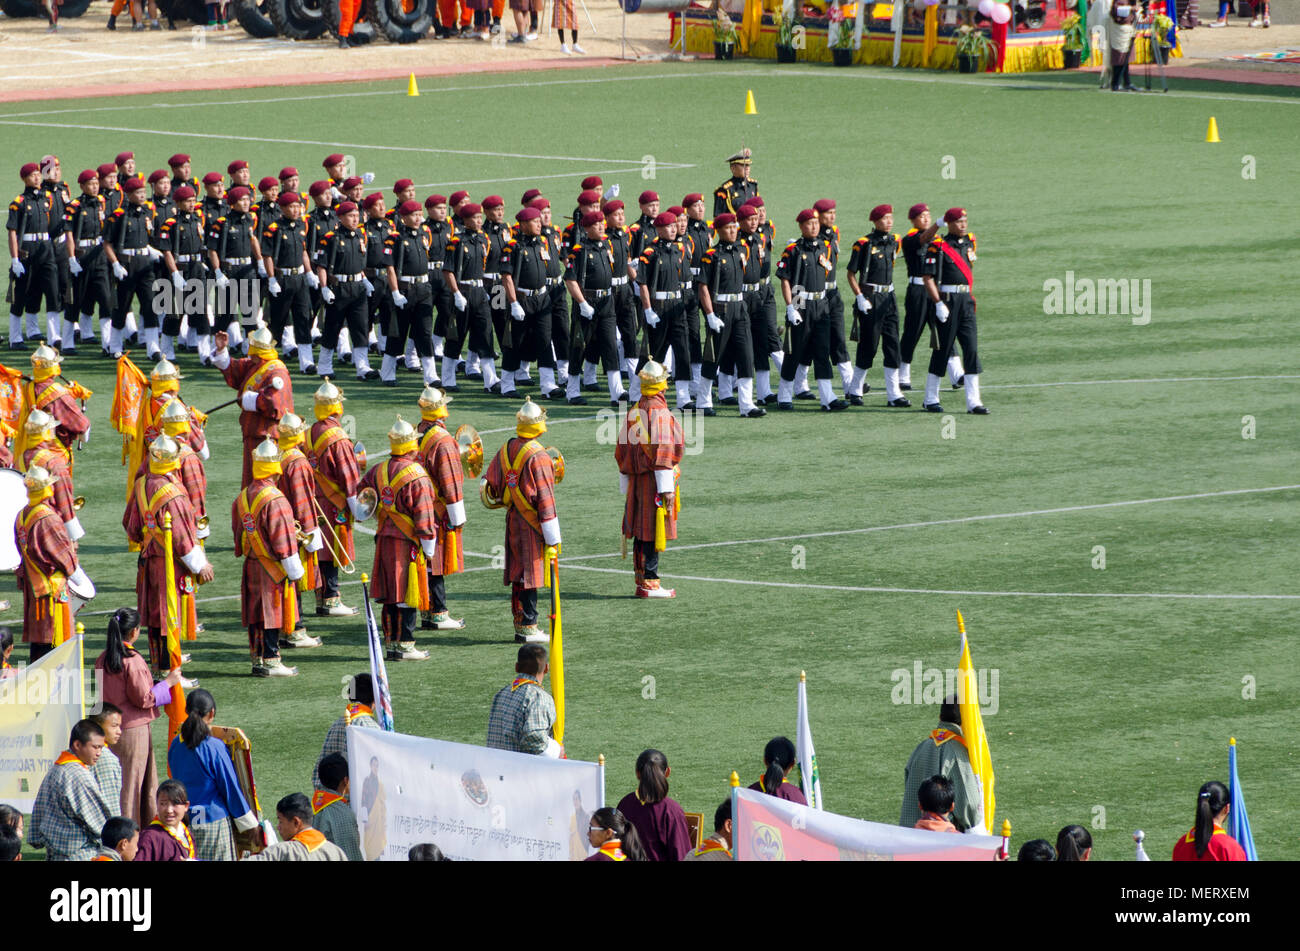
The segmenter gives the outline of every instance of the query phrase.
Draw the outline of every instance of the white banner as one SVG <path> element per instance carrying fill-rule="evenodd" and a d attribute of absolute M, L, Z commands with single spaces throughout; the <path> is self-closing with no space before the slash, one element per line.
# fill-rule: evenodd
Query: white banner
<path fill-rule="evenodd" d="M 586 836 L 591 814 L 604 805 L 604 769 L 596 763 L 556 759 L 368 729 L 348 728 L 351 800 L 362 836 L 363 854 L 367 860 L 405 860 L 410 846 L 433 842 L 450 858 L 460 860 L 565 861 L 584 859 L 591 852 Z"/>
<path fill-rule="evenodd" d="M 935 832 L 860 820 L 817 810 L 753 790 L 736 788 L 733 803 L 733 850 L 737 861 L 846 861 L 863 860 L 906 861 L 994 861 L 1003 840 L 992 836 Z"/>
<path fill-rule="evenodd" d="M 31 811 L 39 787 L 57 757 L 66 749 L 72 728 L 83 715 L 82 638 L 73 637 L 31 665 L 7 671 L 13 675 L 0 680 L 0 801 L 26 812 Z"/>

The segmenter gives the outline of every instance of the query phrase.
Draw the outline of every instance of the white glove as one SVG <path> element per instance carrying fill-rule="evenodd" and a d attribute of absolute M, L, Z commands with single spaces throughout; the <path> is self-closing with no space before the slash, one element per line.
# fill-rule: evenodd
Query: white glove
<path fill-rule="evenodd" d="M 334 292 L 328 287 L 321 288 L 321 296 L 323 301 L 327 304 L 332 304 L 336 298 Z"/>
<path fill-rule="evenodd" d="M 420 541 L 421 550 L 426 558 L 432 558 L 435 552 L 436 546 L 436 539 L 432 538 L 421 538 Z"/>
<path fill-rule="evenodd" d="M 362 176 L 363 184 L 371 184 L 375 179 L 375 174 L 372 172 L 365 172 Z"/>
<path fill-rule="evenodd" d="M 257 412 L 257 405 L 258 393 L 255 391 L 250 391 L 243 394 L 240 399 L 241 408 L 246 411 L 253 412 Z"/>
<path fill-rule="evenodd" d="M 216 285 L 221 288 L 226 288 L 229 284 L 229 279 L 219 267 L 215 273 Z"/>
<path fill-rule="evenodd" d="M 280 560 L 280 564 L 285 571 L 288 580 L 296 582 L 304 575 L 304 569 L 300 557 L 296 552 L 288 557 Z"/>
<path fill-rule="evenodd" d="M 628 489 L 630 480 L 628 475 L 621 472 L 619 476 L 620 482 L 620 493 L 626 496 Z"/>
<path fill-rule="evenodd" d="M 653 328 L 658 326 L 660 319 L 653 309 L 646 309 L 644 312 L 647 325 Z"/>
<path fill-rule="evenodd" d="M 271 385 L 273 389 L 278 391 L 284 388 L 284 384 L 283 379 L 277 376 L 271 379 Z"/>
<path fill-rule="evenodd" d="M 407 298 L 398 291 L 394 291 L 391 296 L 392 296 L 393 305 L 400 309 L 405 307 L 408 302 Z"/>
<path fill-rule="evenodd" d="M 456 528 L 466 523 L 466 517 L 464 505 L 464 500 L 451 503 L 447 503 L 446 507 L 449 522 L 452 528 Z"/>
<path fill-rule="evenodd" d="M 196 531 L 195 536 L 197 540 L 203 540 L 209 537 L 211 531 L 210 526 L 196 527 Z"/>
<path fill-rule="evenodd" d="M 304 546 L 309 553 L 319 551 L 323 546 L 323 538 L 321 529 L 318 525 L 312 532 L 310 537 Z"/>
<path fill-rule="evenodd" d="M 181 560 L 187 570 L 191 573 L 197 575 L 205 568 L 210 565 L 202 548 L 197 545 L 181 557 Z"/>
<path fill-rule="evenodd" d="M 707 323 L 711 331 L 717 333 L 721 333 L 725 326 L 724 322 L 713 313 L 705 314 Z"/>
<path fill-rule="evenodd" d="M 349 496 L 346 500 L 347 505 L 353 517 L 360 520 L 358 512 L 359 508 L 359 504 L 357 496 Z"/>
<path fill-rule="evenodd" d="M 787 322 L 794 326 L 799 326 L 803 319 L 799 313 L 797 308 L 792 304 L 788 304 L 786 311 Z"/>
<path fill-rule="evenodd" d="M 584 319 L 592 319 L 595 313 L 595 309 L 590 304 L 585 301 L 579 303 L 578 307 L 580 315 Z"/>
<path fill-rule="evenodd" d="M 513 320 L 520 321 L 524 320 L 526 316 L 525 312 L 522 306 L 518 301 L 515 301 L 510 303 L 510 313 Z"/>
<path fill-rule="evenodd" d="M 368 296 L 372 295 L 375 289 L 374 286 L 369 279 L 363 277 L 363 285 L 365 286 L 367 295 Z"/>
<path fill-rule="evenodd" d="M 257 261 L 257 270 L 259 277 L 265 279 L 269 275 L 266 269 L 264 260 L 259 257 Z"/>
<path fill-rule="evenodd" d="M 935 303 L 935 314 L 940 323 L 946 323 L 949 317 L 949 310 L 945 303 L 941 301 Z"/>
<path fill-rule="evenodd" d="M 125 280 L 128 275 L 127 269 L 119 262 L 114 262 L 112 266 L 112 271 L 115 277 L 119 280 Z M 16 275 L 21 276 L 22 271 L 19 270 Z M 17 265 L 21 269 L 21 263 Z"/>
<path fill-rule="evenodd" d="M 864 294 L 859 293 L 855 298 L 857 308 L 865 314 L 871 310 L 871 304 Z"/>
<path fill-rule="evenodd" d="M 608 201 L 618 197 L 620 190 L 620 185 L 616 183 L 608 187 L 603 194 L 603 200 Z"/>
<path fill-rule="evenodd" d="M 320 282 L 318 277 L 313 271 L 308 271 L 305 276 L 306 282 L 311 289 L 318 289 L 320 286 Z"/>
<path fill-rule="evenodd" d="M 162 260 L 162 253 L 156 248 L 150 245 L 147 249 L 149 258 L 154 261 Z"/>
<path fill-rule="evenodd" d="M 69 258 L 69 267 L 71 275 L 78 275 L 82 273 L 83 269 L 82 267 L 75 257 Z"/>
<path fill-rule="evenodd" d="M 25 272 L 25 267 L 18 259 L 14 259 L 11 263 L 11 268 L 12 272 L 15 277 L 22 277 Z"/>
<path fill-rule="evenodd" d="M 553 738 L 548 738 L 546 748 L 540 755 L 548 758 L 559 759 L 563 758 L 564 754 L 564 747 Z"/>
<path fill-rule="evenodd" d="M 68 581 L 75 583 L 82 586 L 89 586 L 91 583 L 82 566 L 78 565 L 76 569 L 72 574 L 68 576 Z"/>
<path fill-rule="evenodd" d="M 456 308 L 461 311 L 465 311 L 467 307 L 467 300 L 459 290 L 453 295 L 453 301 Z"/>
<path fill-rule="evenodd" d="M 281 287 L 278 281 L 275 277 L 270 277 L 267 281 L 268 290 L 271 296 L 277 296 L 281 291 Z"/>
<path fill-rule="evenodd" d="M 561 544 L 561 539 L 560 528 L 557 517 L 548 520 L 541 522 L 541 528 L 544 541 L 547 546 L 555 546 Z"/>
<path fill-rule="evenodd" d="M 172 282 L 175 287 L 178 291 L 183 291 L 185 287 L 185 279 L 179 271 L 174 271 L 171 276 Z"/>

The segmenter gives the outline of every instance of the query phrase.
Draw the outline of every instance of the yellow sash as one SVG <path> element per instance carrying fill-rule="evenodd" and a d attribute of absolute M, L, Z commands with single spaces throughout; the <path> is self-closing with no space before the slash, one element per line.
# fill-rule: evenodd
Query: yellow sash
<path fill-rule="evenodd" d="M 267 361 L 247 378 L 240 391 L 240 400 L 248 392 L 260 392 L 263 382 L 277 370 L 283 370 L 287 373 L 284 363 L 276 357 Z"/>
<path fill-rule="evenodd" d="M 443 544 L 443 575 L 459 572 L 462 560 L 459 528 L 454 528 L 445 522 L 440 526 Z M 419 452 L 422 458 L 429 458 L 440 441 L 455 438 L 444 428 L 436 423 L 423 435 L 419 448 Z M 435 501 L 443 506 L 445 513 L 446 500 L 442 498 L 437 481 L 433 479 L 431 470 L 430 475 L 433 485 Z"/>
<path fill-rule="evenodd" d="M 340 486 L 320 471 L 319 466 L 319 460 L 324 451 L 339 441 L 348 439 L 341 427 L 335 426 L 324 430 L 313 442 L 311 446 L 312 463 L 316 474 L 317 482 L 323 489 L 327 498 L 336 509 L 347 511 L 346 504 L 346 499 Z"/>
<path fill-rule="evenodd" d="M 160 549 L 163 543 L 163 528 L 162 521 L 158 516 L 159 509 L 168 502 L 183 495 L 182 490 L 172 482 L 166 481 L 159 487 L 151 498 L 146 497 L 146 476 L 142 476 L 137 479 L 135 488 L 137 505 L 144 523 L 144 539 L 141 548 L 147 547 L 151 543 L 157 543 Z"/>
<path fill-rule="evenodd" d="M 242 492 L 238 500 L 238 513 L 244 532 L 244 551 L 246 556 L 250 550 L 275 583 L 279 584 L 286 579 L 286 573 L 278 560 L 272 556 L 263 537 L 256 530 L 256 522 L 261 510 L 270 499 L 281 494 L 274 486 L 265 486 L 250 503 L 247 488 Z"/>
<path fill-rule="evenodd" d="M 540 522 L 535 508 L 518 488 L 519 477 L 525 465 L 536 454 L 545 450 L 536 440 L 529 439 L 520 449 L 512 461 L 507 454 L 508 444 L 502 447 L 498 454 L 505 479 L 505 485 L 501 501 L 515 509 L 534 530 L 541 534 Z"/>

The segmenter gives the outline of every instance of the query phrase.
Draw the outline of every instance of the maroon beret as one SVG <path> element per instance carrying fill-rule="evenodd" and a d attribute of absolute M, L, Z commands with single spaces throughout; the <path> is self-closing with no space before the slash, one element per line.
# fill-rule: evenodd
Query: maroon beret
<path fill-rule="evenodd" d="M 495 195 L 489 195 L 482 200 L 482 207 L 485 209 L 495 208 L 504 206 L 504 200 L 501 196 Z"/>
<path fill-rule="evenodd" d="M 189 155 L 182 153 L 176 153 L 167 160 L 170 167 L 175 168 L 191 161 L 191 157 Z"/>
<path fill-rule="evenodd" d="M 917 203 L 910 207 L 907 214 L 909 219 L 915 218 L 925 211 L 928 211 L 928 204 L 924 203 Z"/>
<path fill-rule="evenodd" d="M 525 207 L 516 214 L 516 221 L 523 222 L 540 218 L 541 214 L 537 208 Z"/>
<path fill-rule="evenodd" d="M 601 210 L 607 216 L 611 214 L 615 211 L 624 209 L 624 204 L 621 200 L 615 199 L 604 203 Z"/>
<path fill-rule="evenodd" d="M 579 221 L 581 227 L 586 228 L 604 222 L 604 215 L 598 211 L 589 211 L 582 214 Z"/>
<path fill-rule="evenodd" d="M 662 212 L 653 219 L 653 224 L 656 228 L 660 227 L 664 227 L 676 224 L 677 216 L 671 212 Z"/>
<path fill-rule="evenodd" d="M 302 204 L 302 199 L 299 193 L 291 191 L 279 195 L 278 202 L 279 206 L 283 207 L 287 207 L 295 203 Z"/>
<path fill-rule="evenodd" d="M 540 189 L 535 188 L 531 188 L 523 193 L 520 202 L 521 205 L 527 205 L 535 198 L 541 195 Z"/>
<path fill-rule="evenodd" d="M 245 186 L 235 186 L 228 191 L 226 195 L 227 199 L 232 203 L 242 198 L 247 197 L 252 198 L 252 190 Z M 281 201 L 282 205 L 285 202 Z"/>
<path fill-rule="evenodd" d="M 645 204 L 659 201 L 659 197 L 657 193 L 653 191 L 648 190 L 641 193 L 638 200 L 639 204 Z"/>
<path fill-rule="evenodd" d="M 134 153 L 129 151 L 119 153 L 115 158 L 115 164 L 120 167 L 122 165 L 127 161 L 134 159 Z"/>
<path fill-rule="evenodd" d="M 802 209 L 796 217 L 796 222 L 800 224 L 806 221 L 817 217 L 817 213 L 812 209 Z"/>
<path fill-rule="evenodd" d="M 237 160 L 231 162 L 228 166 L 227 173 L 233 175 L 236 171 L 249 168 L 248 161 L 241 160 Z"/>
<path fill-rule="evenodd" d="M 873 208 L 868 216 L 871 221 L 875 221 L 893 212 L 892 205 L 888 204 L 882 204 Z"/>
<path fill-rule="evenodd" d="M 384 199 L 382 193 L 377 192 L 363 197 L 362 204 L 363 209 L 368 210 Z"/>
<path fill-rule="evenodd" d="M 736 213 L 737 219 L 759 216 L 759 210 L 751 204 L 747 203 L 740 207 Z"/>
<path fill-rule="evenodd" d="M 202 177 L 202 184 L 209 185 L 221 184 L 223 182 L 223 178 L 221 174 L 217 172 L 209 172 Z"/>
<path fill-rule="evenodd" d="M 482 206 L 476 203 L 468 202 L 460 207 L 458 213 L 461 218 L 470 218 L 482 212 Z"/>
<path fill-rule="evenodd" d="M 97 180 L 98 176 L 97 172 L 91 168 L 83 171 L 78 175 L 77 182 L 81 185 L 93 180 Z"/>
<path fill-rule="evenodd" d="M 703 195 L 699 193 L 689 193 L 682 200 L 682 205 L 684 206 L 703 201 Z"/>
<path fill-rule="evenodd" d="M 407 178 L 400 179 L 395 182 L 393 188 L 394 192 L 399 192 L 405 189 L 413 188 L 414 184 L 412 180 Z"/>
<path fill-rule="evenodd" d="M 39 164 L 34 162 L 29 162 L 21 166 L 20 171 L 20 178 L 25 178 L 34 172 L 39 172 L 40 168 Z"/>
<path fill-rule="evenodd" d="M 549 200 L 543 196 L 539 195 L 534 198 L 529 202 L 529 206 L 540 210 L 551 208 Z"/>
<path fill-rule="evenodd" d="M 308 192 L 311 197 L 317 197 L 328 193 L 331 188 L 331 182 L 322 180 L 314 182 L 309 186 Z"/>
<path fill-rule="evenodd" d="M 598 176 L 590 176 L 582 180 L 581 185 L 581 190 L 588 190 L 599 189 L 603 187 L 603 180 Z"/>
<path fill-rule="evenodd" d="M 818 199 L 813 206 L 813 210 L 819 213 L 830 211 L 835 209 L 836 205 L 834 199 Z"/>
<path fill-rule="evenodd" d="M 358 211 L 357 205 L 351 201 L 343 201 L 336 208 L 337 213 L 341 216 L 348 213 Z"/>
<path fill-rule="evenodd" d="M 146 183 L 144 179 L 137 175 L 127 179 L 123 186 L 124 192 L 131 192 L 146 188 Z"/>
<path fill-rule="evenodd" d="M 404 216 L 412 213 L 422 211 L 422 206 L 418 201 L 412 200 L 406 200 L 401 203 L 397 209 L 398 214 Z"/>
<path fill-rule="evenodd" d="M 292 177 L 297 177 L 299 174 L 298 170 L 294 167 L 285 167 L 280 170 L 279 175 L 279 179 L 282 181 L 286 180 Z"/>
<path fill-rule="evenodd" d="M 454 192 L 450 195 L 449 202 L 453 206 L 458 204 L 463 201 L 468 200 L 470 196 L 468 192 L 463 190 Z"/>
<path fill-rule="evenodd" d="M 680 206 L 671 206 L 666 210 L 670 213 L 678 217 L 684 217 L 686 213 L 685 209 Z"/>
<path fill-rule="evenodd" d="M 728 213 L 724 213 L 717 216 L 713 222 L 714 228 L 718 229 L 725 225 L 734 224 L 738 221 L 735 214 Z"/>
<path fill-rule="evenodd" d="M 157 182 L 170 179 L 167 171 L 159 169 L 150 173 L 147 179 L 149 184 L 153 184 Z"/>
<path fill-rule="evenodd" d="M 105 176 L 116 174 L 117 170 L 117 166 L 112 163 L 103 163 L 97 167 L 97 173 L 99 177 L 107 177 Z"/>
<path fill-rule="evenodd" d="M 746 200 L 746 204 L 757 209 L 764 207 L 764 202 L 761 196 L 756 195 Z"/>
<path fill-rule="evenodd" d="M 581 192 L 578 197 L 577 202 L 580 205 L 585 205 L 598 204 L 601 200 L 601 194 L 597 191 L 593 189 L 589 189 Z"/>
<path fill-rule="evenodd" d="M 435 194 L 429 196 L 424 202 L 426 209 L 431 209 L 436 206 L 442 204 L 447 204 L 447 200 L 446 196 Z"/>
<path fill-rule="evenodd" d="M 181 185 L 176 190 L 173 196 L 177 202 L 195 198 L 196 194 L 193 188 L 188 185 Z"/>
<path fill-rule="evenodd" d="M 345 162 L 345 155 L 338 153 L 334 153 L 329 155 L 323 160 L 322 165 L 323 168 L 328 168 L 335 165 L 341 164 Z"/>
<path fill-rule="evenodd" d="M 259 190 L 265 192 L 280 185 L 280 181 L 276 177 L 266 176 L 259 180 L 258 185 Z"/>
<path fill-rule="evenodd" d="M 341 184 L 342 190 L 349 190 L 365 183 L 361 177 L 356 176 L 352 176 L 343 180 Z"/>
<path fill-rule="evenodd" d="M 950 223 L 962 218 L 967 216 L 966 209 L 960 207 L 954 207 L 947 210 L 944 215 L 944 223 Z"/>

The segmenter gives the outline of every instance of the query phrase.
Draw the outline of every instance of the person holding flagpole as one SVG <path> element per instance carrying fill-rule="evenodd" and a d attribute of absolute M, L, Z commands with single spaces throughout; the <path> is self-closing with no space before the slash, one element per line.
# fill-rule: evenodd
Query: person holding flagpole
<path fill-rule="evenodd" d="M 1204 784 L 1198 792 L 1194 826 L 1187 834 L 1179 838 L 1174 847 L 1172 854 L 1172 861 L 1247 861 L 1243 847 L 1223 828 L 1230 811 L 1230 793 L 1227 786 L 1218 781 L 1211 781 Z"/>
<path fill-rule="evenodd" d="M 939 774 L 950 780 L 954 787 L 954 807 L 952 822 L 962 831 L 983 826 L 983 803 L 977 778 L 972 767 L 960 721 L 961 716 L 956 693 L 944 697 L 937 727 L 915 748 L 904 771 L 904 791 L 899 825 L 912 829 L 920 818 L 919 791 L 923 781 Z"/>
<path fill-rule="evenodd" d="M 319 756 L 313 769 L 312 783 L 315 790 L 324 789 L 320 777 L 320 764 L 330 755 L 336 753 L 347 754 L 346 730 L 350 726 L 368 729 L 380 729 L 380 724 L 375 712 L 375 699 L 374 682 L 370 672 L 355 674 L 349 681 L 348 692 L 349 703 L 342 714 L 332 722 L 328 730 Z"/>
<path fill-rule="evenodd" d="M 764 792 L 772 796 L 802 805 L 808 805 L 807 798 L 799 787 L 789 782 L 786 778 L 795 765 L 796 753 L 794 744 L 785 736 L 774 737 L 766 746 L 763 757 L 765 770 L 759 781 L 750 785 L 748 789 Z"/>

